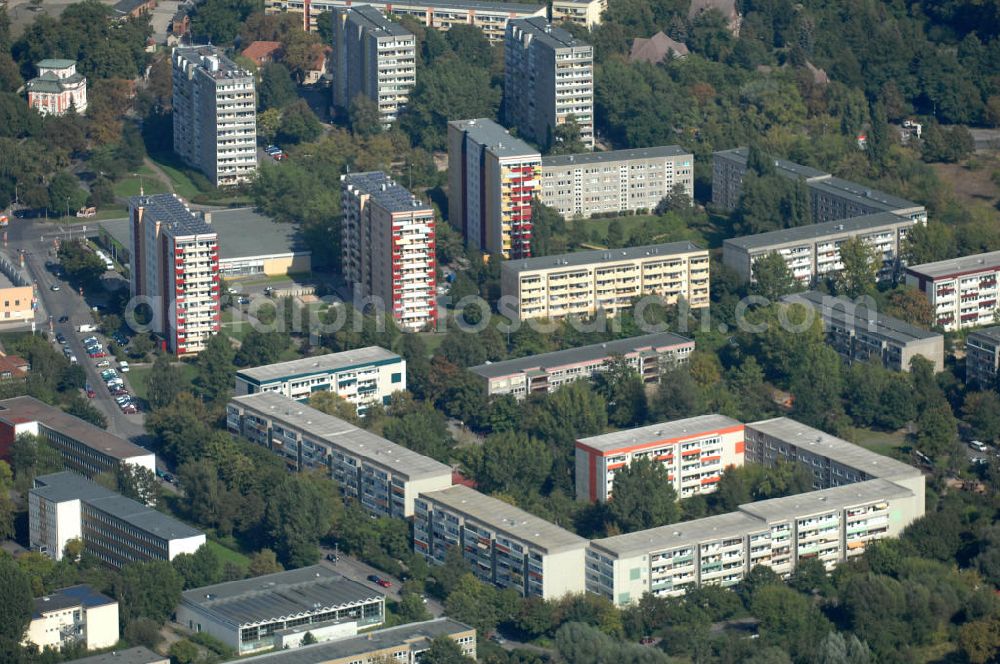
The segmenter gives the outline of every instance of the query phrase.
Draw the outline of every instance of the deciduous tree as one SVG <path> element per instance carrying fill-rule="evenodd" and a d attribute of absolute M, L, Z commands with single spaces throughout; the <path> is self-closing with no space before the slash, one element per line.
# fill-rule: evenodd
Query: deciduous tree
<path fill-rule="evenodd" d="M 650 458 L 643 458 L 635 460 L 615 474 L 612 497 L 608 504 L 609 516 L 622 532 L 632 532 L 668 524 L 677 521 L 680 516 L 680 509 L 677 502 L 677 495 L 669 478 L 669 472 L 663 464 Z"/>

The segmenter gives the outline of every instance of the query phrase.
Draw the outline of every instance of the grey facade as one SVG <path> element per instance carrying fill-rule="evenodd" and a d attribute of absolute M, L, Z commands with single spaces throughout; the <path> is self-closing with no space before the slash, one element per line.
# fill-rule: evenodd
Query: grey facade
<path fill-rule="evenodd" d="M 977 386 L 981 389 L 992 389 L 997 383 L 997 372 L 1000 365 L 1000 325 L 971 331 L 967 337 L 965 345 L 966 353 L 965 365 L 966 369 L 966 383 Z"/>
<path fill-rule="evenodd" d="M 174 152 L 190 165 L 200 170 L 217 186 L 230 186 L 250 181 L 256 170 L 256 102 L 254 76 L 226 57 L 221 49 L 210 46 L 174 48 L 173 53 L 173 104 Z"/>
<path fill-rule="evenodd" d="M 809 191 L 813 222 L 819 223 L 887 212 L 915 220 L 926 221 L 926 209 L 920 204 L 877 190 L 833 176 L 825 172 L 778 158 L 775 162 L 775 171 L 778 175 L 804 182 Z M 730 211 L 738 206 L 749 151 L 745 147 L 713 153 L 713 182 L 712 201 L 715 206 Z"/>
<path fill-rule="evenodd" d="M 838 246 L 848 239 L 859 237 L 875 248 L 882 257 L 883 263 L 878 279 L 891 279 L 902 267 L 900 256 L 903 240 L 910 229 L 921 221 L 889 213 L 878 213 L 864 216 L 779 230 L 748 236 L 728 239 L 723 242 L 723 263 L 746 281 L 753 281 L 752 268 L 755 260 L 775 252 L 783 257 L 794 277 L 802 284 L 810 286 L 823 277 L 832 276 L 842 269 Z"/>
<path fill-rule="evenodd" d="M 333 103 L 339 108 L 348 109 L 352 101 L 360 94 L 377 104 L 383 126 L 387 127 L 397 119 L 400 109 L 404 106 L 415 83 L 415 36 L 398 24 L 388 20 L 379 10 L 369 5 L 361 5 L 356 7 L 338 7 L 334 14 L 334 70 Z"/>
<path fill-rule="evenodd" d="M 782 298 L 787 303 L 798 303 L 812 308 L 821 318 L 830 345 L 849 362 L 864 361 L 882 364 L 885 368 L 896 371 L 909 371 L 912 359 L 919 355 L 932 362 L 936 371 L 942 371 L 944 362 L 944 339 L 941 334 L 922 329 L 846 298 L 830 296 L 816 291 L 811 291 Z"/>
<path fill-rule="evenodd" d="M 596 214 L 650 211 L 679 184 L 689 198 L 693 198 L 693 155 L 678 146 L 659 147 L 564 155 L 542 157 L 542 176 L 541 201 L 558 210 L 567 220 L 576 217 L 588 218 Z"/>
<path fill-rule="evenodd" d="M 593 47 L 574 37 L 564 29 L 552 26 L 545 18 L 514 19 L 508 22 L 504 47 L 505 66 L 503 107 L 506 124 L 518 128 L 521 135 L 546 149 L 553 143 L 555 128 L 572 117 L 579 126 L 581 139 L 589 148 L 593 148 Z"/>

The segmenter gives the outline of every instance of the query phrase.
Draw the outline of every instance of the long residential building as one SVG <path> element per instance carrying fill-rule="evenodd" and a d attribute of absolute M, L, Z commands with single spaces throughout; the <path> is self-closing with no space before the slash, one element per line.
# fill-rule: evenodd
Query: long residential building
<path fill-rule="evenodd" d="M 360 629 L 381 625 L 385 618 L 385 596 L 324 566 L 315 565 L 192 589 L 183 592 L 176 614 L 177 622 L 193 632 L 206 633 L 220 640 L 241 656 L 270 649 L 281 650 L 290 631 L 299 628 L 308 629 L 318 641 L 355 636 Z"/>
<path fill-rule="evenodd" d="M 849 362 L 861 361 L 878 363 L 888 369 L 896 371 L 909 371 L 911 362 L 915 357 L 921 356 L 933 363 L 935 371 L 942 371 L 944 367 L 944 335 L 923 329 L 878 311 L 873 303 L 855 302 L 845 297 L 837 297 L 814 291 L 802 293 L 786 296 L 783 302 L 801 304 L 813 310 L 821 318 L 830 345 Z"/>
<path fill-rule="evenodd" d="M 334 71 L 333 104 L 346 111 L 357 96 L 362 95 L 377 105 L 383 126 L 387 127 L 398 118 L 399 112 L 406 103 L 415 84 L 416 70 L 416 42 L 413 34 L 398 24 L 389 20 L 377 9 L 368 4 L 336 9 L 334 16 Z"/>
<path fill-rule="evenodd" d="M 947 331 L 952 331 L 997 323 L 998 299 L 997 277 L 1000 272 L 1000 251 L 996 251 L 907 267 L 905 274 L 906 284 L 918 288 L 926 297 L 935 313 L 935 323 Z"/>
<path fill-rule="evenodd" d="M 372 631 L 357 636 L 324 643 L 318 643 L 297 649 L 283 650 L 255 656 L 241 661 L 254 664 L 384 664 L 389 661 L 398 664 L 417 664 L 430 648 L 434 639 L 446 636 L 457 642 L 463 656 L 474 662 L 476 658 L 476 630 L 469 626 L 445 617 L 421 622 L 409 623 Z"/>
<path fill-rule="evenodd" d="M 205 348 L 210 336 L 218 332 L 221 325 L 220 291 L 221 283 L 218 235 L 203 215 L 196 215 L 174 194 L 159 194 L 148 196 L 141 195 L 130 198 L 130 222 L 132 267 L 130 281 L 132 297 L 145 301 L 152 310 L 151 329 L 163 339 L 166 348 L 180 356 L 197 354 Z"/>
<path fill-rule="evenodd" d="M 602 15 L 607 9 L 609 0 L 553 0 L 551 4 L 551 19 L 554 23 L 563 22 L 571 22 L 592 29 L 602 23 Z"/>
<path fill-rule="evenodd" d="M 740 582 L 753 567 L 763 564 L 784 577 L 791 574 L 802 559 L 817 558 L 828 569 L 862 554 L 870 541 L 895 536 L 924 513 L 924 477 L 919 470 L 783 417 L 745 426 L 746 461 L 771 465 L 780 460 L 799 463 L 811 470 L 816 491 L 741 505 L 735 512 L 592 541 L 588 550 L 586 575 L 587 591 L 607 597 L 619 606 L 637 602 L 643 594 L 675 596 L 702 585 L 730 587 Z"/>
<path fill-rule="evenodd" d="M 997 374 L 1000 367 L 1000 326 L 971 330 L 966 338 L 965 352 L 966 383 L 984 390 L 994 388 L 997 384 Z"/>
<path fill-rule="evenodd" d="M 360 296 L 373 299 L 376 310 L 390 312 L 398 325 L 405 330 L 415 332 L 435 329 L 437 323 L 436 260 L 436 222 L 434 210 L 381 171 L 341 175 L 342 190 L 341 203 L 344 215 L 342 226 L 342 270 L 346 280 L 360 290 Z"/>
<path fill-rule="evenodd" d="M 148 450 L 116 436 L 88 422 L 29 396 L 21 396 L 0 400 L 0 456 L 9 459 L 11 448 L 19 435 L 28 434 L 38 437 L 60 454 L 66 467 L 88 477 L 106 473 L 115 473 L 127 465 L 139 466 L 151 472 L 155 472 L 155 455 Z"/>
<path fill-rule="evenodd" d="M 119 568 L 129 563 L 156 560 L 172 560 L 179 554 L 196 552 L 206 541 L 205 534 L 169 516 L 105 488 L 70 470 L 34 478 L 34 487 L 28 492 L 29 538 L 31 549 L 61 561 L 67 542 L 77 539 L 82 541 L 84 549 L 112 567 Z"/>
<path fill-rule="evenodd" d="M 492 120 L 482 118 L 469 120 L 452 121 L 448 123 L 449 190 L 448 197 L 449 220 L 454 227 L 461 229 L 467 247 L 507 258 L 524 258 L 532 256 L 532 200 L 541 190 L 542 159 L 539 151 L 514 136 Z"/>
<path fill-rule="evenodd" d="M 445 31 L 455 25 L 472 25 L 480 28 L 492 44 L 503 42 L 508 20 L 516 18 L 545 17 L 547 13 L 545 4 L 527 4 L 473 0 L 404 0 L 400 2 L 389 0 L 377 0 L 370 2 L 356 2 L 352 0 L 265 0 L 265 13 L 270 15 L 288 13 L 302 15 L 302 29 L 312 32 L 318 32 L 318 18 L 327 12 L 332 13 L 339 9 L 356 5 L 369 5 L 385 14 L 401 17 L 406 16 L 412 17 L 427 27 Z"/>
<path fill-rule="evenodd" d="M 589 437 L 577 440 L 575 447 L 575 482 L 577 500 L 605 502 L 612 498 L 614 477 L 619 471 L 638 459 L 650 458 L 662 464 L 668 471 L 668 478 L 680 499 L 714 492 L 726 468 L 742 466 L 744 457 L 744 424 L 723 415 L 709 414 Z"/>
<path fill-rule="evenodd" d="M 559 211 L 566 219 L 587 218 L 600 214 L 616 214 L 653 211 L 664 197 L 672 193 L 678 186 L 693 201 L 693 155 L 677 145 L 660 147 L 546 156 L 542 158 L 542 182 L 540 200 Z"/>
<path fill-rule="evenodd" d="M 927 216 L 925 207 L 917 203 L 840 178 L 819 170 L 777 158 L 774 162 L 774 169 L 776 174 L 804 183 L 810 194 L 812 220 L 816 223 L 822 223 L 887 212 L 925 223 Z M 713 204 L 725 210 L 733 210 L 738 206 L 747 165 L 748 148 L 737 148 L 713 153 Z"/>
<path fill-rule="evenodd" d="M 215 186 L 232 186 L 251 181 L 257 169 L 255 80 L 253 74 L 226 57 L 221 49 L 210 46 L 174 47 L 172 56 L 173 68 L 173 151 L 187 163 L 203 172 Z"/>
<path fill-rule="evenodd" d="M 234 397 L 227 406 L 227 425 L 230 432 L 269 449 L 284 460 L 289 469 L 299 471 L 314 469 L 328 473 L 344 494 L 358 500 L 360 504 L 375 515 L 402 518 L 411 517 L 414 512 L 414 501 L 418 493 L 446 488 L 452 484 L 451 467 L 415 452 L 342 420 L 272 392 L 263 393 Z"/>
<path fill-rule="evenodd" d="M 235 390 L 236 396 L 263 393 L 275 393 L 297 401 L 306 401 L 314 392 L 329 391 L 356 405 L 361 413 L 371 404 L 388 404 L 393 393 L 406 389 L 406 362 L 402 357 L 378 346 L 366 347 L 239 370 L 236 374 Z"/>
<path fill-rule="evenodd" d="M 859 238 L 875 249 L 883 262 L 876 278 L 887 281 L 897 275 L 902 265 L 901 252 L 906 234 L 921 221 L 886 212 L 796 227 L 723 240 L 723 263 L 740 276 L 743 281 L 754 281 L 753 268 L 755 261 L 775 252 L 784 259 L 794 277 L 803 285 L 810 286 L 819 280 L 836 275 L 843 267 L 840 255 L 840 245 L 850 239 Z"/>
<path fill-rule="evenodd" d="M 570 120 L 576 121 L 582 143 L 592 149 L 594 144 L 593 75 L 593 47 L 562 28 L 554 26 L 544 17 L 512 20 L 508 22 L 504 45 L 504 78 L 503 111 L 506 124 L 517 128 L 520 134 L 546 150 L 554 144 L 556 128 Z"/>
<path fill-rule="evenodd" d="M 132 648 L 108 651 L 103 653 L 65 662 L 65 664 L 170 664 L 170 658 L 158 654 L 143 646 L 137 646 Z"/>
<path fill-rule="evenodd" d="M 413 538 L 415 552 L 425 556 L 431 563 L 443 564 L 450 549 L 459 550 L 473 572 L 480 580 L 517 591 L 521 596 L 553 599 L 584 591 L 583 569 L 587 540 L 501 500 L 485 495 L 463 485 L 456 485 L 447 489 L 421 493 L 415 503 Z"/>
<path fill-rule="evenodd" d="M 559 319 L 568 316 L 588 317 L 603 312 L 612 317 L 620 310 L 632 307 L 635 299 L 644 296 L 657 296 L 670 305 L 683 300 L 692 308 L 708 307 L 709 303 L 709 252 L 688 241 L 677 242 L 620 249 L 594 250 L 505 262 L 501 267 L 501 305 L 505 314 L 520 320 L 539 318 Z"/>
<path fill-rule="evenodd" d="M 634 337 L 476 366 L 468 369 L 483 382 L 486 393 L 490 397 L 509 394 L 521 400 L 532 394 L 553 392 L 563 385 L 576 380 L 587 379 L 606 369 L 611 361 L 620 357 L 636 370 L 644 383 L 658 383 L 662 373 L 679 364 L 685 363 L 696 345 L 693 340 L 668 332 L 663 332 Z"/>

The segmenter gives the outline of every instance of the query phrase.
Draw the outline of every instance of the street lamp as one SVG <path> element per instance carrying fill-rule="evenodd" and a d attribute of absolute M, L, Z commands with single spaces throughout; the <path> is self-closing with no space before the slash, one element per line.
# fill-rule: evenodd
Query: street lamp
<path fill-rule="evenodd" d="M 65 200 L 66 200 L 66 216 L 68 219 L 69 215 L 69 196 L 67 196 Z"/>

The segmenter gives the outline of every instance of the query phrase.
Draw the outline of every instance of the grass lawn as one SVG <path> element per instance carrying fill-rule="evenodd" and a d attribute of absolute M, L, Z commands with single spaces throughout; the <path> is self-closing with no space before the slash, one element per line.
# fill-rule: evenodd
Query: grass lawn
<path fill-rule="evenodd" d="M 183 198 L 189 200 L 198 195 L 203 193 L 194 183 L 188 175 L 181 170 L 154 158 L 153 160 L 159 168 L 169 176 L 174 188 L 174 192 Z"/>
<path fill-rule="evenodd" d="M 899 458 L 906 455 L 902 448 L 910 446 L 903 431 L 890 432 L 876 431 L 866 429 L 852 428 L 847 439 L 870 450 L 880 454 L 894 458 Z"/>
<path fill-rule="evenodd" d="M 248 557 L 239 552 L 229 548 L 212 539 L 207 539 L 207 547 L 214 552 L 220 560 L 223 565 L 227 563 L 232 563 L 244 569 L 248 567 L 250 560 Z"/>
<path fill-rule="evenodd" d="M 429 332 L 419 333 L 426 344 L 429 354 L 433 355 L 441 344 L 446 336 L 446 334 Z"/>
<path fill-rule="evenodd" d="M 140 189 L 147 194 L 153 194 L 168 193 L 169 191 L 165 184 L 151 174 L 142 176 L 129 176 L 122 179 L 114 184 L 113 189 L 116 196 L 123 197 L 127 197 L 139 195 Z"/>
<path fill-rule="evenodd" d="M 145 400 L 148 393 L 148 384 L 153 367 L 131 367 L 129 373 L 129 382 L 133 389 L 134 394 L 139 398 Z M 179 365 L 185 386 L 193 383 L 197 372 L 193 364 L 183 363 Z"/>
<path fill-rule="evenodd" d="M 65 225 L 85 225 L 89 223 L 112 219 L 119 219 L 128 217 L 128 212 L 125 207 L 117 205 L 110 205 L 105 207 L 100 208 L 95 216 L 87 218 L 78 218 L 73 214 L 68 217 L 64 216 L 57 219 L 50 219 L 50 221 L 56 221 Z"/>
<path fill-rule="evenodd" d="M 573 220 L 567 221 L 567 226 L 574 226 L 579 224 L 586 228 L 590 236 L 600 240 L 597 243 L 606 246 L 606 239 L 609 225 L 613 221 L 617 220 L 621 225 L 624 238 L 628 238 L 633 230 L 656 218 L 655 216 L 649 215 L 635 215 L 610 218 Z"/>

